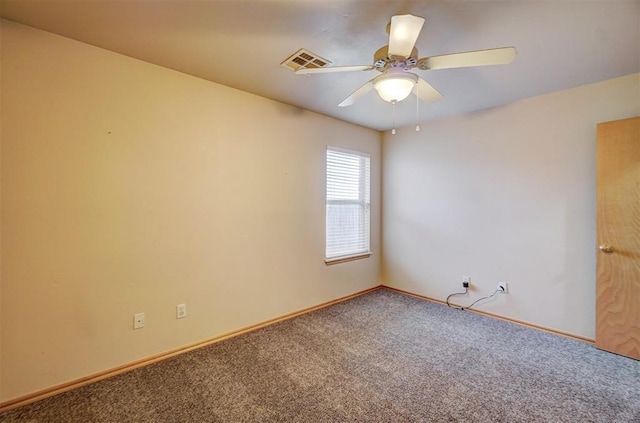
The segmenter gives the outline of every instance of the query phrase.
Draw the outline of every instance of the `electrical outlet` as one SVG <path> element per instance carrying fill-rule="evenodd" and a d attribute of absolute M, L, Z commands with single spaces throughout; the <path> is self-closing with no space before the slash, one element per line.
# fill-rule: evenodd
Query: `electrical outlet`
<path fill-rule="evenodd" d="M 140 329 L 144 327 L 145 325 L 145 313 L 136 313 L 138 314 L 134 314 L 133 325 L 133 329 Z"/>
<path fill-rule="evenodd" d="M 462 279 L 462 284 L 464 288 L 468 288 L 470 285 L 470 276 L 463 276 Z"/>
<path fill-rule="evenodd" d="M 178 304 L 176 307 L 176 318 L 179 319 L 183 318 L 187 316 L 186 304 Z"/>
<path fill-rule="evenodd" d="M 506 282 L 498 282 L 497 289 L 503 291 L 501 292 L 507 294 L 508 292 L 508 283 Z"/>

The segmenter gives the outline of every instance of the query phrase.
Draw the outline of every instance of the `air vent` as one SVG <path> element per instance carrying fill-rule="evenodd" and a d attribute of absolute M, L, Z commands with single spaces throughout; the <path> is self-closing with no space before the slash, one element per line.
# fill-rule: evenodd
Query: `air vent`
<path fill-rule="evenodd" d="M 323 58 L 307 50 L 302 48 L 281 63 L 281 65 L 289 68 L 295 71 L 302 69 L 316 68 L 325 67 L 332 63 L 328 60 Z"/>

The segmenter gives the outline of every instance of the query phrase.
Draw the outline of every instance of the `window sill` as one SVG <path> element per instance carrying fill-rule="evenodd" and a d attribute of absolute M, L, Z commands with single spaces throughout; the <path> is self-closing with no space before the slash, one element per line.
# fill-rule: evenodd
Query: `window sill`
<path fill-rule="evenodd" d="M 328 265 L 333 265 L 351 261 L 367 258 L 371 256 L 373 252 L 365 252 L 347 256 L 342 256 L 333 258 L 325 259 L 325 265 L 330 266 Z"/>

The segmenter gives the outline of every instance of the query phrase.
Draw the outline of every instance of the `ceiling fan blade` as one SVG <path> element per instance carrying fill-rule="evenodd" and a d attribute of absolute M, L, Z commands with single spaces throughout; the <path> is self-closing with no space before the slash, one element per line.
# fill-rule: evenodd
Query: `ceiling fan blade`
<path fill-rule="evenodd" d="M 415 88 L 415 93 L 418 98 L 422 101 L 428 103 L 434 102 L 440 100 L 443 96 L 431 85 L 421 78 L 419 78 Z"/>
<path fill-rule="evenodd" d="M 517 54 L 515 47 L 504 47 L 502 48 L 488 49 L 429 57 L 420 59 L 417 64 L 418 68 L 423 70 L 432 69 L 439 69 L 456 68 L 480 66 L 507 64 L 511 63 Z"/>
<path fill-rule="evenodd" d="M 354 65 L 352 66 L 323 67 L 313 68 L 303 68 L 295 71 L 296 74 L 307 74 L 330 73 L 339 72 L 362 71 L 366 71 L 375 69 L 373 65 Z"/>
<path fill-rule="evenodd" d="M 352 105 L 353 103 L 366 94 L 374 87 L 373 80 L 370 80 L 363 85 L 338 105 L 340 107 L 344 107 Z"/>
<path fill-rule="evenodd" d="M 410 56 L 425 21 L 424 18 L 408 14 L 406 15 L 397 15 L 392 17 L 391 20 L 389 35 L 389 45 L 388 52 L 389 56 L 396 56 L 406 58 Z"/>

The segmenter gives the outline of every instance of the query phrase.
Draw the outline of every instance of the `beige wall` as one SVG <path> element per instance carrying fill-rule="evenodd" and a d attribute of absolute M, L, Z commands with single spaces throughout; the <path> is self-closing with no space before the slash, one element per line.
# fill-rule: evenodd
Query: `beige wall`
<path fill-rule="evenodd" d="M 640 75 L 637 74 L 528 99 L 506 106 L 424 124 L 420 133 L 405 128 L 394 136 L 385 133 L 383 144 L 383 280 L 389 285 L 443 300 L 451 293 L 461 291 L 461 276 L 471 275 L 473 288 L 470 296 L 455 298 L 463 306 L 494 291 L 498 281 L 508 281 L 510 293 L 478 308 L 483 310 L 589 338 L 595 335 L 595 135 L 597 122 L 621 119 L 640 114 Z"/>
<path fill-rule="evenodd" d="M 372 287 L 380 283 L 380 134 L 372 131 L 16 24 L 2 20 L 2 164 L 2 268 L 2 323 L 2 400 L 7 400 L 97 372 Z M 326 267 L 324 261 L 324 157 L 327 144 L 371 153 L 373 170 L 372 243 L 372 258 Z M 145 329 L 132 331 L 132 315 L 144 311 L 148 320 Z M 189 316 L 177 321 L 175 305 L 186 302 Z"/>

